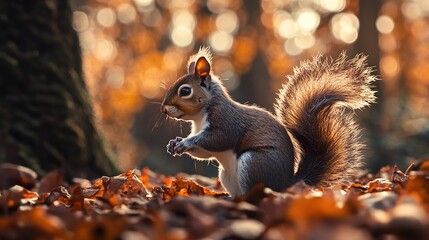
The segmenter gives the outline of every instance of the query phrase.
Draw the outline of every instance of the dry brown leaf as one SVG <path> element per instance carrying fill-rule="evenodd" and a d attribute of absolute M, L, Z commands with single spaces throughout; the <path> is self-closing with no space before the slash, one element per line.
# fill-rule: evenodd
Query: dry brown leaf
<path fill-rule="evenodd" d="M 332 198 L 323 197 L 314 197 L 310 198 L 300 197 L 295 199 L 290 202 L 284 210 L 284 214 L 286 221 L 291 221 L 296 223 L 299 231 L 309 231 L 312 225 L 317 222 L 326 221 L 330 221 L 343 219 L 353 214 L 354 210 L 347 207 L 339 207 L 336 201 Z"/>
<path fill-rule="evenodd" d="M 173 181 L 172 182 L 170 187 L 163 186 L 165 187 L 162 188 L 163 194 L 163 198 L 166 199 L 170 199 L 175 196 L 188 196 L 192 195 L 203 196 L 224 196 L 227 194 L 212 191 L 209 189 L 194 182 L 195 181 L 184 180 L 184 179 L 180 177 Z M 158 191 L 160 190 L 158 189 L 154 189 Z"/>
<path fill-rule="evenodd" d="M 59 186 L 64 186 L 64 171 L 60 170 L 54 170 L 45 175 L 36 185 L 34 189 L 34 191 L 36 191 L 40 193 L 46 193 Z"/>
<path fill-rule="evenodd" d="M 37 200 L 39 196 L 36 192 L 32 192 L 20 186 L 16 185 L 7 190 L 3 190 L 1 193 L 0 198 L 0 213 L 7 213 L 15 211 L 22 205 L 29 205 L 33 204 L 38 201 Z"/>
<path fill-rule="evenodd" d="M 100 217 L 97 217 L 91 221 L 85 220 L 80 221 L 74 228 L 73 231 L 74 235 L 73 239 L 86 240 L 93 240 L 98 239 L 102 240 L 107 239 L 121 239 L 121 236 L 127 226 L 126 220 L 120 216 L 106 215 L 100 215 Z"/>
<path fill-rule="evenodd" d="M 396 168 L 385 167 L 377 175 L 364 174 L 351 184 L 334 186 L 329 189 L 313 188 L 301 182 L 281 193 L 273 191 L 262 186 L 256 187 L 242 199 L 238 198 L 233 201 L 225 193 L 216 191 L 218 180 L 192 175 L 181 174 L 177 179 L 152 172 L 148 169 L 128 171 L 113 177 L 104 176 L 91 182 L 85 179 L 80 179 L 68 187 L 64 187 L 60 175 L 52 173 L 41 180 L 34 189 L 42 192 L 31 192 L 19 185 L 0 192 L 0 239 L 32 238 L 51 239 L 116 239 L 137 236 L 149 239 L 192 239 L 209 238 L 214 239 L 237 238 L 244 239 L 284 237 L 330 239 L 353 235 L 357 238 L 381 238 L 390 234 L 395 237 L 404 237 L 406 233 L 421 239 L 428 236 L 429 223 L 428 210 L 429 195 L 428 172 L 422 171 L 412 171 L 403 173 Z M 384 176 L 374 180 L 373 176 Z M 35 232 L 31 236 L 27 232 Z M 149 192 L 145 183 L 149 185 Z M 26 223 L 21 225 L 15 222 Z"/>
<path fill-rule="evenodd" d="M 148 192 L 146 188 L 139 178 L 135 173 L 133 169 L 129 171 L 121 174 L 117 176 L 111 177 L 107 189 L 109 191 L 123 195 L 124 195 L 128 197 L 139 195 L 137 196 L 142 196 L 146 197 L 148 194 Z"/>
<path fill-rule="evenodd" d="M 377 178 L 367 183 L 368 187 L 367 191 L 368 193 L 386 191 L 391 191 L 393 187 L 393 183 L 390 181 L 383 178 Z"/>
<path fill-rule="evenodd" d="M 0 217 L 0 239 L 72 239 L 70 236 L 70 232 L 68 232 L 63 223 L 63 220 L 56 217 L 47 213 L 45 207 L 36 207 L 32 209 L 27 211 L 21 211 L 16 213 L 10 217 Z"/>
<path fill-rule="evenodd" d="M 410 166 L 404 174 L 396 165 L 394 167 L 392 176 L 391 181 L 394 183 L 398 183 L 402 186 L 406 186 L 405 185 L 408 179 L 407 173 L 409 172 L 409 168 L 410 170 L 412 166 L 411 164 Z"/>
<path fill-rule="evenodd" d="M 429 213 L 429 172 L 423 171 L 411 171 L 409 177 L 405 190 L 406 194 L 408 194 L 416 197 L 416 198 L 420 199 L 421 203 L 425 208 L 428 213 Z"/>
<path fill-rule="evenodd" d="M 19 185 L 25 188 L 29 189 L 33 188 L 36 183 L 37 176 L 36 172 L 26 167 L 9 163 L 0 163 L 0 189 L 7 189 L 15 185 Z"/>

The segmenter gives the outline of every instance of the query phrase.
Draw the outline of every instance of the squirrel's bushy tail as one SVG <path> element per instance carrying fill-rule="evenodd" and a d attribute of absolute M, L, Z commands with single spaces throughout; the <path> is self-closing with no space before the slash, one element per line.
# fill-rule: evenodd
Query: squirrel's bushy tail
<path fill-rule="evenodd" d="M 358 55 L 349 61 L 344 51 L 335 61 L 331 59 L 323 59 L 320 55 L 309 61 L 302 62 L 300 66 L 294 69 L 294 75 L 290 76 L 280 91 L 276 106 L 276 114 L 286 127 L 299 147 L 297 154 L 298 167 L 295 177 L 296 181 L 303 180 L 308 184 L 315 185 L 328 186 L 333 183 L 345 183 L 355 172 L 356 168 L 361 165 L 361 150 L 364 146 L 360 141 L 360 131 L 353 119 L 353 109 L 360 109 L 375 101 L 375 92 L 371 90 L 370 85 L 376 78 L 371 75 L 372 69 L 366 66 L 366 56 Z"/>

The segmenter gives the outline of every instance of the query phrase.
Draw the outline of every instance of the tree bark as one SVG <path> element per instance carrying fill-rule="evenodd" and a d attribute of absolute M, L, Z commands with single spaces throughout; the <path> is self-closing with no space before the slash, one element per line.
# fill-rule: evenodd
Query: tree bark
<path fill-rule="evenodd" d="M 104 174 L 111 175 L 117 172 L 111 152 L 105 145 L 104 141 L 95 124 L 91 101 L 83 78 L 81 52 L 77 35 L 71 26 L 72 15 L 68 1 L 59 0 L 29 1 L 0 1 L 0 8 L 0 158 L 0 162 L 9 162 L 30 167 L 40 174 L 56 169 L 64 169 L 66 177 L 98 177 Z"/>
<path fill-rule="evenodd" d="M 381 81 L 376 81 L 373 88 L 376 92 L 377 102 L 367 109 L 359 114 L 361 122 L 364 127 L 367 146 L 366 157 L 372 160 L 366 165 L 374 169 L 378 169 L 386 164 L 386 159 L 389 159 L 385 146 L 383 143 L 384 133 L 382 126 L 380 126 L 385 104 L 383 90 Z M 363 53 L 368 56 L 368 66 L 375 66 L 373 75 L 380 76 L 379 65 L 381 55 L 379 45 L 378 31 L 376 28 L 376 21 L 379 15 L 382 4 L 382 0 L 361 0 L 359 3 L 359 22 L 360 24 L 358 38 L 354 46 L 355 54 L 359 53 Z"/>

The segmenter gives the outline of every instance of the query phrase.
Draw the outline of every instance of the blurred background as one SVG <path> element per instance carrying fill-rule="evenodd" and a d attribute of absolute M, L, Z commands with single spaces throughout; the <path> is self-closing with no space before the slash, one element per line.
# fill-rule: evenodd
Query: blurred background
<path fill-rule="evenodd" d="M 187 157 L 173 158 L 167 154 L 165 147 L 169 139 L 188 134 L 189 126 L 165 119 L 159 109 L 165 91 L 160 85 L 168 85 L 185 73 L 187 60 L 201 46 L 209 46 L 214 53 L 214 72 L 221 77 L 235 100 L 258 105 L 271 110 L 277 92 L 285 78 L 301 60 L 307 59 L 319 53 L 336 58 L 342 50 L 347 50 L 349 57 L 361 52 L 369 56 L 368 61 L 382 80 L 376 83 L 378 103 L 357 114 L 364 129 L 363 138 L 367 142 L 366 167 L 376 169 L 382 166 L 397 164 L 403 168 L 413 161 L 429 157 L 429 0 L 372 0 L 358 1 L 336 0 L 265 0 L 255 1 L 233 0 L 108 0 L 73 0 L 73 28 L 78 32 L 82 49 L 85 76 L 93 98 L 96 115 L 108 140 L 116 153 L 122 170 L 145 166 L 165 174 L 184 172 L 216 176 L 215 163 L 197 162 Z"/>

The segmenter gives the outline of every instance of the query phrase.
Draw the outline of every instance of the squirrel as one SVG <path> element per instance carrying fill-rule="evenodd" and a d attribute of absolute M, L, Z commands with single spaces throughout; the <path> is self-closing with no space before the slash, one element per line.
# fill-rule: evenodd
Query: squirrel
<path fill-rule="evenodd" d="M 310 186 L 330 187 L 335 183 L 347 183 L 361 165 L 363 144 L 360 140 L 360 130 L 354 120 L 352 110 L 364 108 L 375 101 L 375 92 L 371 88 L 371 83 L 377 79 L 372 73 L 372 68 L 367 67 L 366 56 L 359 54 L 349 61 L 343 51 L 336 60 L 324 58 L 319 54 L 311 60 L 302 61 L 299 67 L 294 67 L 294 74 L 288 77 L 279 92 L 274 106 L 275 115 L 262 108 L 239 103 L 233 100 L 222 83 L 212 70 L 212 55 L 208 47 L 202 47 L 188 62 L 188 73 L 177 80 L 167 91 L 160 110 L 170 118 L 192 123 L 191 133 L 185 138 L 177 137 L 169 141 L 166 151 L 175 157 L 185 153 L 198 160 L 217 160 L 219 164 L 219 178 L 222 185 L 232 196 L 242 196 L 258 183 L 277 191 L 281 191 L 302 180 Z"/>

